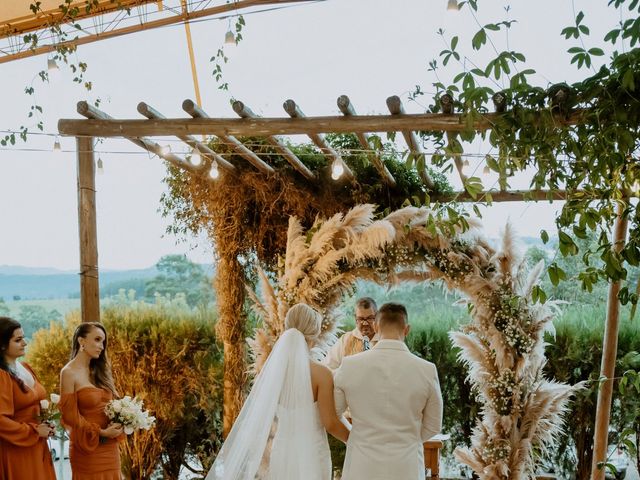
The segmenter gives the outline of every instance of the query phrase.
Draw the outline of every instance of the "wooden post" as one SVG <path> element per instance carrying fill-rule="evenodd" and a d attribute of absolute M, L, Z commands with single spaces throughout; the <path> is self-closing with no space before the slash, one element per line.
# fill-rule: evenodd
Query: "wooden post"
<path fill-rule="evenodd" d="M 99 284 L 96 215 L 95 188 L 95 168 L 93 146 L 93 137 L 77 137 L 77 171 L 79 242 L 80 250 L 80 281 L 81 303 L 81 322 L 100 321 Z"/>
<path fill-rule="evenodd" d="M 621 285 L 621 281 L 615 281 L 610 284 L 608 296 L 607 315 L 603 345 L 600 377 L 608 378 L 599 385 L 594 436 L 594 445 L 591 478 L 593 480 L 605 480 L 605 466 L 598 468 L 598 464 L 606 461 L 608 444 L 608 433 L 612 400 L 613 386 L 618 343 L 619 315 L 620 304 L 618 297 Z M 617 252 L 622 250 L 626 238 L 628 221 L 623 215 L 625 206 L 621 203 L 618 208 L 614 232 L 613 249 Z"/>
<path fill-rule="evenodd" d="M 224 403 L 223 416 L 223 433 L 226 439 L 244 403 L 244 391 L 247 368 L 245 350 L 245 316 L 243 312 L 243 306 L 245 298 L 245 280 L 240 262 L 236 253 L 233 248 L 225 249 L 223 240 L 218 237 L 219 258 L 215 283 L 218 296 L 218 311 L 217 332 L 223 343 L 224 351 L 223 396 Z M 224 226 L 215 228 L 219 232 Z"/>

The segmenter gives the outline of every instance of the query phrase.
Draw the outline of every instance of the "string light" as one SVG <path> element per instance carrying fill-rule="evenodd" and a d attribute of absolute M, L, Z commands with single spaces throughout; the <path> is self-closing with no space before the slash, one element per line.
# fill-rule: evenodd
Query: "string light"
<path fill-rule="evenodd" d="M 191 153 L 190 159 L 190 163 L 195 166 L 200 166 L 202 162 L 202 158 L 198 148 L 194 147 Z"/>
<path fill-rule="evenodd" d="M 56 153 L 60 153 L 61 151 L 61 145 L 58 137 L 56 137 L 54 143 L 53 147 L 53 151 Z"/>
<path fill-rule="evenodd" d="M 486 164 L 483 170 L 483 174 L 485 175 L 489 175 L 491 172 L 491 170 L 489 166 L 487 165 Z"/>
<path fill-rule="evenodd" d="M 225 37 L 225 44 L 230 45 L 236 45 L 236 39 L 234 34 L 232 30 L 230 29 L 226 32 Z"/>
<path fill-rule="evenodd" d="M 468 159 L 465 159 L 463 162 L 463 167 L 469 167 L 470 165 L 470 163 Z"/>
<path fill-rule="evenodd" d="M 636 194 L 636 196 L 640 194 L 640 180 L 636 180 L 633 185 L 632 187 L 632 191 L 635 196 Z"/>
<path fill-rule="evenodd" d="M 97 172 L 99 175 L 103 175 L 104 173 L 104 167 L 102 159 L 99 157 L 98 156 L 97 165 Z"/>
<path fill-rule="evenodd" d="M 169 145 L 165 145 L 160 147 L 160 154 L 161 156 L 165 156 L 171 153 L 171 146 Z"/>
<path fill-rule="evenodd" d="M 56 59 L 52 57 L 47 60 L 47 66 L 48 74 L 49 78 L 53 78 L 57 76 L 59 74 L 60 70 L 55 60 Z"/>
<path fill-rule="evenodd" d="M 332 165 L 332 172 L 331 176 L 333 180 L 338 180 L 344 173 L 344 166 L 341 160 L 339 159 L 335 159 Z"/>
<path fill-rule="evenodd" d="M 449 11 L 459 11 L 459 5 L 457 1 L 458 0 L 448 0 L 447 9 Z"/>
<path fill-rule="evenodd" d="M 214 180 L 219 178 L 219 174 L 218 163 L 215 161 L 213 161 L 209 173 L 210 178 L 214 179 Z"/>

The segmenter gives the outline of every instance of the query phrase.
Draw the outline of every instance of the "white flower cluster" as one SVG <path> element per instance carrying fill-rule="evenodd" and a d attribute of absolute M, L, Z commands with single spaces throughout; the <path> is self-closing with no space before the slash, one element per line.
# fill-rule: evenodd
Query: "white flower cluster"
<path fill-rule="evenodd" d="M 106 415 L 112 422 L 121 424 L 124 428 L 124 432 L 129 435 L 136 431 L 141 429 L 148 430 L 152 427 L 155 422 L 155 417 L 151 416 L 148 411 L 144 411 L 142 400 L 126 396 L 120 399 L 115 399 L 111 401 L 106 405 L 105 410 Z"/>

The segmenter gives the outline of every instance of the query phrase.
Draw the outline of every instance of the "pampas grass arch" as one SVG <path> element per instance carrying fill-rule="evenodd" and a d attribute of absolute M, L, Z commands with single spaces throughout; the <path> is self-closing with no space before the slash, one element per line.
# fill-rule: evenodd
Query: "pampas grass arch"
<path fill-rule="evenodd" d="M 345 294 L 352 292 L 358 279 L 393 284 L 402 281 L 427 281 L 441 279 L 449 288 L 461 292 L 469 302 L 472 321 L 461 330 L 449 333 L 453 344 L 460 348 L 459 358 L 468 366 L 468 378 L 478 395 L 482 410 L 468 448 L 459 448 L 454 452 L 458 460 L 472 468 L 482 480 L 524 480 L 535 475 L 534 449 L 544 451 L 560 431 L 569 398 L 580 385 L 572 386 L 544 378 L 544 332 L 553 328 L 552 321 L 557 308 L 553 302 L 537 303 L 532 300 L 532 293 L 544 268 L 541 262 L 528 272 L 525 262 L 516 252 L 510 227 L 506 228 L 501 250 L 497 251 L 482 237 L 479 224 L 475 221 L 466 232 L 453 229 L 425 207 L 408 207 L 395 211 L 381 219 L 374 219 L 375 205 L 357 205 L 345 214 L 338 213 L 327 219 L 318 219 L 306 232 L 295 217 L 289 219 L 286 253 L 280 263 L 277 281 L 274 286 L 263 270 L 259 270 L 262 298 L 249 291 L 255 310 L 263 321 L 250 341 L 254 362 L 254 371 L 259 371 L 276 340 L 283 331 L 286 312 L 294 303 L 305 302 L 320 311 L 324 317 L 321 341 L 326 344 L 335 338 L 338 305 Z"/>

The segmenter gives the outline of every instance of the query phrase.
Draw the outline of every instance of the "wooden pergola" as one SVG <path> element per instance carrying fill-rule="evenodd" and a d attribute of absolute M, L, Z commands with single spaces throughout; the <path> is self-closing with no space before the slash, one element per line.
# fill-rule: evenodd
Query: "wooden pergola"
<path fill-rule="evenodd" d="M 411 155 L 425 155 L 418 140 L 418 131 L 441 131 L 451 135 L 470 129 L 461 116 L 443 108 L 446 113 L 406 114 L 399 96 L 387 98 L 388 115 L 358 115 L 350 99 L 344 95 L 338 98 L 337 104 L 342 115 L 307 117 L 293 100 L 288 100 L 282 105 L 288 117 L 262 118 L 254 114 L 248 106 L 237 100 L 232 106 L 239 118 L 212 118 L 191 100 L 185 100 L 181 106 L 189 118 L 167 118 L 146 103 L 139 103 L 138 110 L 144 119 L 115 119 L 84 102 L 78 102 L 77 110 L 86 119 L 60 119 L 58 125 L 60 134 L 77 137 L 78 205 L 80 244 L 82 321 L 94 321 L 100 318 L 98 257 L 96 227 L 94 137 L 122 137 L 165 160 L 190 175 L 199 176 L 209 182 L 217 182 L 208 175 L 212 168 L 220 169 L 220 175 L 239 176 L 244 171 L 200 140 L 195 135 L 213 136 L 232 149 L 238 158 L 267 178 L 276 171 L 269 161 L 237 137 L 263 137 L 285 159 L 301 181 L 316 184 L 321 181 L 296 155 L 279 135 L 306 134 L 330 164 L 340 161 L 347 181 L 358 182 L 353 173 L 343 161 L 340 153 L 331 147 L 323 135 L 330 133 L 350 133 L 355 135 L 384 184 L 393 189 L 396 181 L 371 143 L 370 134 L 380 132 L 400 132 L 408 145 Z M 219 305 L 219 323 L 224 327 L 219 331 L 224 347 L 224 432 L 228 433 L 243 403 L 243 387 L 246 364 L 230 361 L 243 357 L 244 343 L 242 317 L 236 314 L 243 309 L 244 295 L 236 295 L 230 304 Z M 613 282 L 609 289 L 607 318 L 602 360 L 601 375 L 611 380 L 603 382 L 599 391 L 595 434 L 593 478 L 604 479 L 604 470 L 595 466 L 605 460 L 618 336 L 620 282 Z M 539 190 L 504 190 L 480 192 L 477 198 L 490 194 L 493 202 L 552 200 L 563 200 L 578 192 Z M 201 155 L 202 162 L 196 166 L 178 155 L 168 152 L 151 138 L 159 136 L 176 137 Z M 224 252 L 220 254 L 217 275 L 234 278 L 243 291 L 243 279 L 238 257 Z M 627 222 L 620 207 L 615 225 L 614 248 L 622 250 L 627 232 Z M 430 194 L 430 201 L 449 202 L 474 202 L 474 198 L 464 190 L 450 194 Z M 502 113 L 486 113 L 472 124 L 474 131 L 487 131 L 495 125 Z M 576 110 L 567 115 L 557 115 L 555 119 L 558 125 L 580 124 L 584 111 Z M 428 192 L 435 185 L 425 169 L 418 173 Z M 462 156 L 454 156 L 454 161 L 463 184 L 465 180 Z"/>

